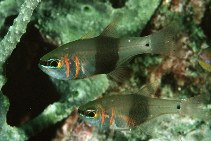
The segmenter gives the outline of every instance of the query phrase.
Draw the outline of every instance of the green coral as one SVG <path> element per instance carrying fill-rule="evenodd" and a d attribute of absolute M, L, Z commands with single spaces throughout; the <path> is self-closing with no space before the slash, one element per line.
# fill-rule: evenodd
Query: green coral
<path fill-rule="evenodd" d="M 60 44 L 62 44 L 78 39 L 85 34 L 89 32 L 93 32 L 97 35 L 116 17 L 114 16 L 120 15 L 120 21 L 118 24 L 117 31 L 120 36 L 126 35 L 128 36 L 133 35 L 134 37 L 134 32 L 140 32 L 144 28 L 146 24 L 150 19 L 160 2 L 160 0 L 143 1 L 135 0 L 128 0 L 123 8 L 117 9 L 113 8 L 111 4 L 107 1 L 85 1 L 81 0 L 77 1 L 73 0 L 74 1 L 63 3 L 65 2 L 57 2 L 55 5 L 55 2 L 51 1 L 45 3 L 41 3 L 41 4 L 37 11 L 38 25 L 37 25 L 40 30 L 47 38 L 52 37 Z"/>
<path fill-rule="evenodd" d="M 15 127 L 10 127 L 12 126 L 7 125 L 6 120 L 6 115 L 9 107 L 9 103 L 6 97 L 4 96 L 3 95 L 1 91 L 0 93 L 0 116 L 1 114 L 0 119 L 0 140 L 8 141 L 13 140 L 22 141 L 20 140 L 25 140 L 26 138 L 26 137 L 23 131 L 22 130 Z"/>
<path fill-rule="evenodd" d="M 31 1 L 24 2 L 22 6 L 18 16 L 15 20 L 13 26 L 10 27 L 8 32 L 4 37 L 0 43 L 1 48 L 0 49 L 1 54 L 0 55 L 0 66 L 1 64 L 0 73 L 0 89 L 5 83 L 5 79 L 3 75 L 3 65 L 6 60 L 10 55 L 11 54 L 13 49 L 15 48 L 17 44 L 20 40 L 21 36 L 25 33 L 27 24 L 28 24 L 32 15 L 33 10 L 35 9 L 40 0 L 29 0 Z"/>
<path fill-rule="evenodd" d="M 18 14 L 18 10 L 23 2 L 23 0 L 16 1 L 14 0 L 2 0 L 4 1 L 0 1 L 0 26 L 2 29 L 4 21 L 3 19 L 7 18 L 7 17 L 12 15 L 16 15 Z"/>

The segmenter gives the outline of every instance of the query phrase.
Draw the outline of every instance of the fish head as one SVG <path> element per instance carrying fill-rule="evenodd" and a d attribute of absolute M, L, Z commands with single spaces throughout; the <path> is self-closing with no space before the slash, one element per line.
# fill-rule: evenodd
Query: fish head
<path fill-rule="evenodd" d="M 79 107 L 78 112 L 80 117 L 85 120 L 88 124 L 95 126 L 99 128 L 100 127 L 102 127 L 102 114 L 101 114 L 103 110 L 101 105 L 99 105 L 95 102 L 97 101 L 92 101 L 88 103 Z"/>
<path fill-rule="evenodd" d="M 66 55 L 51 52 L 43 56 L 40 60 L 38 65 L 41 70 L 48 75 L 54 78 L 62 80 L 67 80 L 72 79 L 74 78 L 74 74 L 70 72 L 76 71 L 75 70 L 74 63 L 73 59 L 72 59 Z"/>

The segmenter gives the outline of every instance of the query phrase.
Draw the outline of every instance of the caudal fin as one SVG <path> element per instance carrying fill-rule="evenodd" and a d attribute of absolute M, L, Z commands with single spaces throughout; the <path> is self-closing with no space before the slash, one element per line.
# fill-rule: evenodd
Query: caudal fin
<path fill-rule="evenodd" d="M 183 100 L 181 103 L 181 105 L 180 114 L 185 115 L 187 115 L 194 118 L 197 118 L 205 120 L 211 120 L 211 110 L 210 106 L 211 104 L 210 95 L 198 95 L 200 96 L 193 97 L 186 100 Z"/>
<path fill-rule="evenodd" d="M 181 32 L 181 27 L 179 22 L 173 22 L 165 28 L 155 33 L 150 36 L 151 40 L 152 49 L 152 53 L 156 54 L 160 54 L 169 56 L 173 56 L 182 57 L 181 50 L 181 44 L 179 43 L 179 39 Z"/>

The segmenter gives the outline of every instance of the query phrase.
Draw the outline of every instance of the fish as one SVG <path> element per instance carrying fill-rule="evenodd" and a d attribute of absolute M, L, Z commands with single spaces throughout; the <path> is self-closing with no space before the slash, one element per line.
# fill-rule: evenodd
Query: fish
<path fill-rule="evenodd" d="M 156 85 L 152 84 L 147 84 L 137 93 L 132 94 L 116 95 L 107 96 L 91 101 L 86 104 L 82 105 L 78 108 L 78 112 L 81 118 L 90 125 L 97 127 L 100 130 L 105 130 L 109 129 L 116 130 L 125 130 L 132 129 L 136 127 L 141 127 L 155 118 L 165 114 L 179 114 L 184 116 L 188 116 L 198 118 L 205 120 L 211 119 L 211 110 L 206 110 L 206 106 L 210 101 L 210 97 L 208 98 L 204 95 L 197 96 L 186 99 L 180 100 L 173 100 L 156 98 L 151 96 L 156 90 Z"/>
<path fill-rule="evenodd" d="M 157 54 L 173 56 L 177 56 L 177 52 L 178 48 L 177 43 L 179 27 L 178 24 L 170 24 L 166 27 L 157 32 L 147 36 L 141 37 L 122 37 L 122 38 L 117 35 L 117 25 L 118 21 L 118 17 L 117 20 L 115 20 L 108 25 L 99 36 L 93 37 L 88 33 L 80 39 L 67 43 L 55 49 L 41 57 L 38 65 L 41 70 L 45 73 L 54 78 L 62 80 L 70 80 L 88 78 L 95 75 L 104 74 L 120 82 L 128 78 L 130 72 L 127 66 L 128 62 L 136 56 L 140 54 L 148 53 L 153 54 Z"/>
<path fill-rule="evenodd" d="M 198 62 L 203 69 L 207 71 L 211 72 L 211 47 L 207 47 L 209 48 L 203 49 L 199 52 L 197 60 L 198 60 Z"/>

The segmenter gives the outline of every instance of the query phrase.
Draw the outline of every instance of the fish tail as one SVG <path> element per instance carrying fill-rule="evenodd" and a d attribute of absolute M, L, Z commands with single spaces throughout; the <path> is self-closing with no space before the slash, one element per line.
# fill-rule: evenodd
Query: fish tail
<path fill-rule="evenodd" d="M 210 120 L 211 118 L 211 99 L 210 95 L 198 95 L 200 96 L 193 97 L 186 100 L 182 100 L 181 105 L 180 114 L 185 115 L 187 115 L 194 118 L 198 118 L 204 120 Z"/>
<path fill-rule="evenodd" d="M 181 44 L 179 42 L 179 36 L 181 32 L 181 27 L 178 25 L 181 23 L 177 22 L 173 22 L 165 28 L 151 35 L 150 34 L 151 41 L 152 53 L 156 54 L 160 54 L 164 55 L 171 56 L 181 57 L 181 54 L 179 53 L 181 49 Z"/>

